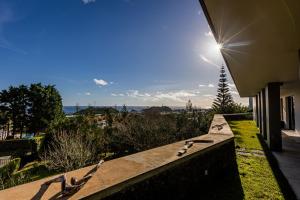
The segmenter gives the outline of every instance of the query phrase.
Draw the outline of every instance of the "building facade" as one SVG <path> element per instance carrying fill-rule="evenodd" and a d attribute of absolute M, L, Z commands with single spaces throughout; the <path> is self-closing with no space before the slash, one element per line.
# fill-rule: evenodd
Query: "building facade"
<path fill-rule="evenodd" d="M 230 0 L 199 0 L 208 21 L 213 34 L 217 42 L 222 45 L 221 52 L 234 81 L 241 97 L 253 97 L 253 104 L 255 118 L 260 131 L 271 150 L 278 151 L 282 151 L 282 137 L 281 130 L 291 130 L 296 134 L 300 133 L 300 11 L 300 1 L 296 0 L 254 0 L 250 1 Z"/>

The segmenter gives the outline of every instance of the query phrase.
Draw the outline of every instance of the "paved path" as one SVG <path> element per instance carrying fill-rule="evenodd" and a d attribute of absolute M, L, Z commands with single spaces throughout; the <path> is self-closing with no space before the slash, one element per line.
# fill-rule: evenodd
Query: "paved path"
<path fill-rule="evenodd" d="M 300 134 L 287 134 L 283 133 L 282 135 L 283 143 L 283 151 L 281 152 L 273 152 L 274 155 L 278 161 L 279 165 L 280 168 L 284 175 L 287 179 L 290 184 L 296 195 L 298 200 L 300 200 Z"/>

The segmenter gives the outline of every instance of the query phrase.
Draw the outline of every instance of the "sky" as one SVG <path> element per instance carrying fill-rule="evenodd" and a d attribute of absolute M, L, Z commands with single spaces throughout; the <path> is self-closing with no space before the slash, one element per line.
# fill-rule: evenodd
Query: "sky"
<path fill-rule="evenodd" d="M 198 0 L 51 0 L 0 0 L 0 66 L 1 72 L 0 89 L 5 89 L 11 85 L 28 84 L 38 82 L 55 85 L 62 97 L 64 106 L 81 105 L 87 105 L 108 106 L 125 104 L 139 106 L 151 105 L 184 106 L 189 98 L 196 107 L 209 108 L 216 94 L 219 77 L 219 68 L 224 62 L 201 8 Z M 235 101 L 247 104 L 248 99 L 241 99 L 227 70 L 230 89 Z"/>

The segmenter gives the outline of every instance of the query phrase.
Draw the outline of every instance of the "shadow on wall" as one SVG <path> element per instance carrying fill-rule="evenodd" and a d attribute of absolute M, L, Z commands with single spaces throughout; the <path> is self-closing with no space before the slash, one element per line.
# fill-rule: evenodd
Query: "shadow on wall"
<path fill-rule="evenodd" d="M 261 134 L 257 132 L 257 136 L 261 144 L 266 155 L 267 159 L 275 177 L 283 195 L 284 195 L 285 199 L 297 199 L 292 189 L 287 180 L 283 174 L 280 169 L 277 161 L 270 150 L 269 149 Z"/>
<path fill-rule="evenodd" d="M 107 197 L 104 200 L 131 199 L 129 200 L 147 199 L 174 199 L 178 200 L 195 199 L 205 199 L 209 200 L 213 199 L 234 200 L 244 199 L 244 195 L 238 171 L 235 155 L 233 141 L 212 152 L 210 150 L 210 154 L 205 154 L 182 164 L 175 169 L 168 170 L 156 176 L 154 176 L 147 180 L 130 187 L 123 191 Z M 208 175 L 205 175 L 205 168 L 210 168 Z M 225 163 L 230 163 L 230 165 L 226 165 Z"/>

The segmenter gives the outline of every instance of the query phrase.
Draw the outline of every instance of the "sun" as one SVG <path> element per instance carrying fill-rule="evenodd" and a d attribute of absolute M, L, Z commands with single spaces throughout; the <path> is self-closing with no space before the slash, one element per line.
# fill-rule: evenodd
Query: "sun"
<path fill-rule="evenodd" d="M 211 50 L 213 54 L 218 53 L 220 53 L 223 48 L 224 47 L 222 43 L 220 43 L 214 42 L 210 44 L 210 50 Z"/>
<path fill-rule="evenodd" d="M 223 48 L 223 44 L 219 43 L 217 43 L 216 46 L 217 49 L 220 50 Z"/>

